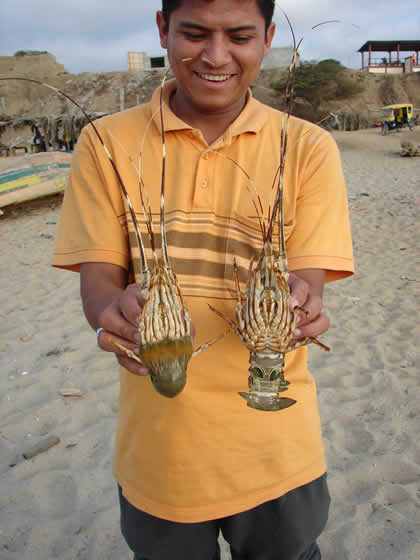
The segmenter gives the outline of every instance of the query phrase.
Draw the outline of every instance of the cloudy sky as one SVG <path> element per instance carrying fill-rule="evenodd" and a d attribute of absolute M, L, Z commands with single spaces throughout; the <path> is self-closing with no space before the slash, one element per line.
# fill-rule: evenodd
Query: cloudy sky
<path fill-rule="evenodd" d="M 126 55 L 127 51 L 145 51 L 152 56 L 162 54 L 155 25 L 155 12 L 160 6 L 160 0 L 69 0 L 0 0 L 0 56 L 12 55 L 19 50 L 45 50 L 55 55 L 58 62 L 63 64 L 70 73 L 114 71 L 127 69 Z M 330 58 L 339 59 L 346 67 L 359 68 L 362 56 L 356 51 L 368 40 L 412 40 L 420 38 L 420 13 L 417 0 L 405 0 L 399 9 L 396 0 L 384 0 L 380 3 L 369 0 L 354 0 L 350 2 L 340 2 L 328 0 L 283 0 L 278 3 L 287 13 L 293 25 L 297 38 L 306 35 L 300 53 L 303 60 Z M 277 31 L 273 46 L 281 46 L 291 44 L 290 34 L 281 13 L 278 9 L 275 17 Z M 324 26 L 314 32 L 308 33 L 312 26 L 322 21 L 336 19 L 343 23 Z"/>

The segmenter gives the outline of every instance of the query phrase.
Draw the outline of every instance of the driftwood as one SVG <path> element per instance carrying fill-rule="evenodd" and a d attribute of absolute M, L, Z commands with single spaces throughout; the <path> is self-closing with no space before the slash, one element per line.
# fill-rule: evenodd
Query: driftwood
<path fill-rule="evenodd" d="M 60 396 L 67 397 L 80 397 L 83 395 L 82 394 L 80 389 L 68 388 L 64 388 L 60 390 L 59 391 Z"/>
<path fill-rule="evenodd" d="M 60 442 L 60 439 L 56 436 L 51 436 L 39 442 L 29 450 L 23 453 L 23 457 L 26 459 L 30 459 L 39 454 L 46 451 Z"/>

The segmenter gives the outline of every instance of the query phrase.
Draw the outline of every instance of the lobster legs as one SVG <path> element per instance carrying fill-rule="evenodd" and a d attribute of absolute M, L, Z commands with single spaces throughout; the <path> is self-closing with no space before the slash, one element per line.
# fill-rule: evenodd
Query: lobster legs
<path fill-rule="evenodd" d="M 309 337 L 299 340 L 293 340 L 297 317 L 300 312 L 307 314 L 306 310 L 299 306 L 291 308 L 289 287 L 287 281 L 288 275 L 285 262 L 279 255 L 274 252 L 270 243 L 266 241 L 258 263 L 251 261 L 248 274 L 246 293 L 244 298 L 240 291 L 236 261 L 234 265 L 236 296 L 236 322 L 224 314 L 210 306 L 210 308 L 226 321 L 246 346 L 250 353 L 249 364 L 248 393 L 240 392 L 239 395 L 243 397 L 251 408 L 273 411 L 290 407 L 297 402 L 293 399 L 278 396 L 282 392 L 287 391 L 290 383 L 284 376 L 284 362 L 285 354 L 297 348 L 314 342 L 328 352 L 329 348 L 314 338 Z"/>

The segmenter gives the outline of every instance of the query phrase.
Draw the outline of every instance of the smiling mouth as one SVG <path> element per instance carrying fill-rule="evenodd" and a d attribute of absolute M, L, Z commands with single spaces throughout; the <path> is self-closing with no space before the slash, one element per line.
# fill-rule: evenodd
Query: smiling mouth
<path fill-rule="evenodd" d="M 230 79 L 233 75 L 234 74 L 222 75 L 213 75 L 203 74 L 196 72 L 199 77 L 208 81 L 215 82 L 224 82 Z"/>

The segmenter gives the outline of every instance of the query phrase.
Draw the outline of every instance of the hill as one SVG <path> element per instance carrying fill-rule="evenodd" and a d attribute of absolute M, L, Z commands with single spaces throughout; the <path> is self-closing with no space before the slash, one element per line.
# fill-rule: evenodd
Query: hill
<path fill-rule="evenodd" d="M 71 74 L 48 53 L 40 53 L 9 57 L 0 57 L 0 77 L 24 77 L 40 80 L 60 89 L 73 98 L 92 116 L 115 112 L 147 101 L 163 77 L 163 71 L 91 73 Z M 420 108 L 420 74 L 396 75 L 378 75 L 342 68 L 340 76 L 348 84 L 358 85 L 349 89 L 349 95 L 342 95 L 338 98 L 325 86 L 320 87 L 318 94 L 309 99 L 299 94 L 295 104 L 294 113 L 305 119 L 317 122 L 330 113 L 348 111 L 360 113 L 371 123 L 377 119 L 379 106 L 398 102 L 412 102 L 416 108 Z M 33 136 L 30 124 L 34 122 L 40 126 L 42 116 L 47 118 L 50 123 L 56 121 L 62 124 L 67 119 L 81 114 L 70 102 L 47 88 L 31 83 L 13 80 L 0 82 L 0 145 L 29 144 Z M 284 69 L 261 70 L 252 88 L 254 96 L 261 101 L 276 108 L 283 108 L 283 94 L 271 86 L 284 78 Z"/>
<path fill-rule="evenodd" d="M 395 103 L 412 103 L 420 113 L 420 73 L 394 75 L 376 74 L 344 68 L 337 63 L 336 73 L 330 75 L 327 81 L 318 83 L 314 79 L 312 84 L 309 79 L 302 81 L 298 89 L 294 111 L 295 114 L 312 122 L 318 122 L 330 113 L 354 112 L 364 116 L 370 125 L 379 118 L 379 107 Z M 255 97 L 268 105 L 281 109 L 283 104 L 281 89 L 275 90 L 272 85 L 281 84 L 285 79 L 285 71 L 281 69 L 261 71 L 253 89 Z M 312 66 L 318 67 L 324 63 L 336 63 L 336 61 L 322 61 Z"/>

